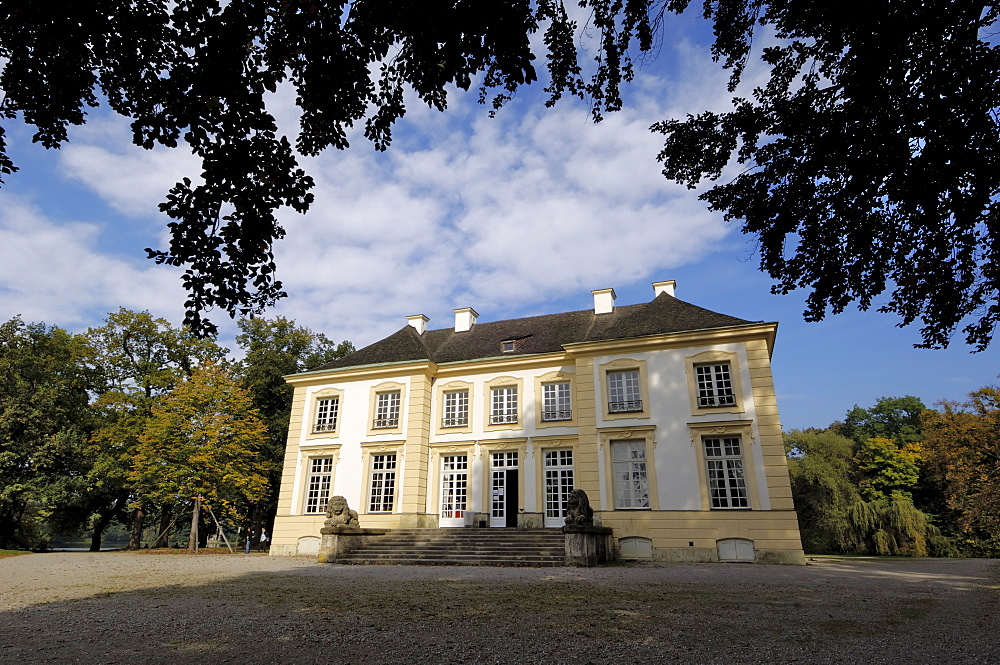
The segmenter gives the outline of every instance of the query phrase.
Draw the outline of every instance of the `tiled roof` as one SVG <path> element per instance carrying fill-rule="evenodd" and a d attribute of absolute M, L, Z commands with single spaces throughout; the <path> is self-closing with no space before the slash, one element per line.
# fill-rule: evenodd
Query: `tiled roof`
<path fill-rule="evenodd" d="M 412 326 L 407 325 L 386 338 L 318 368 L 317 371 L 383 363 L 426 360 L 442 363 L 472 360 L 507 355 L 517 356 L 561 351 L 564 344 L 634 338 L 643 336 L 746 325 L 753 322 L 707 310 L 663 293 L 650 302 L 617 307 L 609 314 L 597 314 L 588 310 L 491 322 L 476 323 L 470 330 L 456 333 L 453 328 L 429 330 L 420 336 Z M 502 354 L 500 350 L 501 341 L 520 340 L 513 353 Z"/>

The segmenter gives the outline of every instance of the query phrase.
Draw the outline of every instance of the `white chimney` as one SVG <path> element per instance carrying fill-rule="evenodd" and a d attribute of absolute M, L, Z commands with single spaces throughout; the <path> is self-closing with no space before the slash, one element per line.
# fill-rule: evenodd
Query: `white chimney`
<path fill-rule="evenodd" d="M 417 331 L 418 335 L 422 335 L 426 331 L 429 318 L 421 313 L 417 315 L 413 315 L 407 316 L 408 325 L 412 326 Z"/>
<path fill-rule="evenodd" d="M 595 314 L 602 314 L 614 312 L 614 306 L 616 295 L 612 288 L 592 290 L 594 298 L 594 308 Z"/>
<path fill-rule="evenodd" d="M 653 282 L 652 285 L 654 289 L 654 298 L 658 296 L 662 293 L 666 293 L 671 296 L 674 296 L 675 292 L 676 282 L 673 280 L 663 281 Z"/>
<path fill-rule="evenodd" d="M 470 330 L 475 324 L 479 314 L 473 309 L 469 307 L 452 310 L 455 312 L 455 332 L 464 332 Z"/>

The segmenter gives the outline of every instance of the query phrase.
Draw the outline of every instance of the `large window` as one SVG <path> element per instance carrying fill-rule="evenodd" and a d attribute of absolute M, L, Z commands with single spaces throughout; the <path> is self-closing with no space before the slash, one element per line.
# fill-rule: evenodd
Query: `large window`
<path fill-rule="evenodd" d="M 543 394 L 543 400 L 542 422 L 572 420 L 571 390 L 570 382 L 548 383 L 542 386 Z"/>
<path fill-rule="evenodd" d="M 620 370 L 607 372 L 608 390 L 608 413 L 620 413 L 639 412 L 643 411 L 642 393 L 640 387 L 640 372 L 636 369 Z"/>
<path fill-rule="evenodd" d="M 468 425 L 469 407 L 469 390 L 446 391 L 443 396 L 444 405 L 443 410 L 442 427 L 446 428 L 455 427 L 464 427 Z"/>
<path fill-rule="evenodd" d="M 370 491 L 369 512 L 373 513 L 380 512 L 392 512 L 394 506 L 396 479 L 396 470 L 397 458 L 395 453 L 388 453 L 371 455 L 371 470 Z"/>
<path fill-rule="evenodd" d="M 574 488 L 573 450 L 569 449 L 554 449 L 545 451 L 544 456 L 545 508 L 545 526 L 550 527 L 562 526 L 569 497 Z"/>
<path fill-rule="evenodd" d="M 318 399 L 316 410 L 316 417 L 313 426 L 313 432 L 332 432 L 336 430 L 339 408 L 339 397 Z"/>
<path fill-rule="evenodd" d="M 325 513 L 330 496 L 333 466 L 333 457 L 317 457 L 309 459 L 309 473 L 307 483 L 305 514 Z"/>
<path fill-rule="evenodd" d="M 490 425 L 509 424 L 514 424 L 518 422 L 517 386 L 500 386 L 491 389 L 491 402 Z"/>
<path fill-rule="evenodd" d="M 697 408 L 711 408 L 732 406 L 736 404 L 730 366 L 728 362 L 699 365 L 695 365 L 695 369 L 697 384 Z"/>
<path fill-rule="evenodd" d="M 372 427 L 375 429 L 395 428 L 399 426 L 400 402 L 400 391 L 392 391 L 390 392 L 378 393 L 376 397 L 376 404 L 375 415 Z"/>
<path fill-rule="evenodd" d="M 649 489 L 646 460 L 646 445 L 645 440 L 632 440 L 630 441 L 615 441 L 611 443 L 612 467 L 615 509 L 650 509 Z"/>
<path fill-rule="evenodd" d="M 745 508 L 749 507 L 740 437 L 706 437 L 703 439 L 711 505 L 712 508 L 722 509 Z"/>

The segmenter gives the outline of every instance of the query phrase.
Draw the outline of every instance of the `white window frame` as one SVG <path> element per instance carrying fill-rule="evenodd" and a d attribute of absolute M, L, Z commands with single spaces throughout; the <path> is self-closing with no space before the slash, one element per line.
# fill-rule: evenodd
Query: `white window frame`
<path fill-rule="evenodd" d="M 570 381 L 561 381 L 542 384 L 542 410 L 541 421 L 546 422 L 571 421 L 573 417 L 572 406 L 572 387 Z"/>
<path fill-rule="evenodd" d="M 610 441 L 614 506 L 616 510 L 651 510 L 650 487 L 647 462 L 646 440 L 642 439 Z"/>
<path fill-rule="evenodd" d="M 506 425 L 517 424 L 519 420 L 518 413 L 518 385 L 504 385 L 490 388 L 490 425 Z"/>
<path fill-rule="evenodd" d="M 307 461 L 307 473 L 305 486 L 303 512 L 308 515 L 325 514 L 332 491 L 333 477 L 335 461 L 335 456 L 311 456 Z"/>
<path fill-rule="evenodd" d="M 372 430 L 383 429 L 398 429 L 399 425 L 401 408 L 401 390 L 394 390 L 376 393 L 376 398 L 375 413 L 372 425 Z"/>
<path fill-rule="evenodd" d="M 466 388 L 457 390 L 445 390 L 442 394 L 442 414 L 441 428 L 460 428 L 469 426 L 470 391 Z"/>
<path fill-rule="evenodd" d="M 747 469 L 743 452 L 742 437 L 733 434 L 702 436 L 702 443 L 710 505 L 711 510 L 745 510 L 751 508 L 751 491 L 750 484 L 747 480 Z"/>
<path fill-rule="evenodd" d="M 609 414 L 639 413 L 644 411 L 641 384 L 641 375 L 639 369 L 619 369 L 607 371 L 608 409 Z"/>
<path fill-rule="evenodd" d="M 370 473 L 369 482 L 368 513 L 392 513 L 395 507 L 398 461 L 398 456 L 396 452 L 371 453 L 369 461 Z"/>
<path fill-rule="evenodd" d="M 727 361 L 709 363 L 699 363 L 694 365 L 695 375 L 697 386 L 697 409 L 708 409 L 732 407 L 736 406 L 736 397 L 734 383 L 732 377 L 733 372 L 731 363 Z"/>
<path fill-rule="evenodd" d="M 717 415 L 723 413 L 743 413 L 747 409 L 743 401 L 750 398 L 743 395 L 741 384 L 741 374 L 747 368 L 738 352 L 714 349 L 700 352 L 685 358 L 685 364 L 692 415 Z M 722 376 L 717 376 L 716 367 L 728 367 L 728 381 Z"/>
<path fill-rule="evenodd" d="M 340 395 L 318 397 L 316 401 L 316 409 L 311 432 L 316 434 L 336 432 L 339 418 Z"/>
<path fill-rule="evenodd" d="M 550 527 L 561 526 L 564 522 L 566 506 L 568 502 L 569 496 L 575 487 L 576 478 L 575 451 L 572 447 L 542 449 L 543 463 L 543 525 Z"/>

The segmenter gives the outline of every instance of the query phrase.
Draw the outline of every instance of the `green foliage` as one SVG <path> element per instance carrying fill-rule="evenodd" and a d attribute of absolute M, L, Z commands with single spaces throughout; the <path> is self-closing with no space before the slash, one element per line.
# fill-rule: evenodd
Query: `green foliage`
<path fill-rule="evenodd" d="M 99 549 L 102 530 L 114 520 L 124 520 L 128 507 L 144 508 L 130 479 L 134 451 L 159 398 L 168 393 L 200 364 L 223 361 L 226 351 L 210 339 L 197 337 L 187 329 L 173 327 L 165 319 L 152 317 L 148 312 L 135 312 L 121 308 L 108 315 L 105 325 L 88 330 L 87 336 L 94 350 L 92 364 L 102 380 L 101 391 L 93 406 L 100 421 L 87 452 L 90 468 L 90 483 L 88 495 L 94 533 L 93 549 Z M 145 510 L 135 512 L 135 529 L 141 533 Z M 139 544 L 137 540 L 130 545 L 137 548 Z"/>
<path fill-rule="evenodd" d="M 886 555 L 939 556 L 952 554 L 955 550 L 931 522 L 929 516 L 915 508 L 909 497 L 890 496 L 867 501 L 858 501 L 848 507 L 845 527 L 839 535 L 838 546 L 842 552 L 849 553 Z"/>
<path fill-rule="evenodd" d="M 250 504 L 260 500 L 267 491 L 267 480 L 260 452 L 266 440 L 266 429 L 252 405 L 250 396 L 229 371 L 212 362 L 193 370 L 191 377 L 181 383 L 155 406 L 133 453 L 131 478 L 142 495 L 155 503 L 211 506 L 217 515 L 240 519 Z"/>
<path fill-rule="evenodd" d="M 882 397 L 877 399 L 875 405 L 867 410 L 856 405 L 847 414 L 843 423 L 837 426 L 840 433 L 853 439 L 859 444 L 870 438 L 886 438 L 895 440 L 900 446 L 923 440 L 921 416 L 926 407 L 919 398 L 911 396 L 897 397 Z"/>
<path fill-rule="evenodd" d="M 942 402 L 938 404 L 939 410 L 927 410 L 924 415 L 926 461 L 933 477 L 939 483 L 953 518 L 949 522 L 953 527 L 956 538 L 964 549 L 977 555 L 996 556 L 1000 553 L 1000 388 L 986 387 L 972 393 L 965 403 Z"/>
<path fill-rule="evenodd" d="M 933 524 L 930 516 L 916 508 L 908 495 L 895 489 L 916 481 L 914 470 L 900 461 L 895 442 L 885 439 L 871 439 L 869 446 L 858 453 L 852 440 L 833 431 L 812 429 L 785 433 L 791 484 L 805 552 L 813 553 L 888 554 L 924 556 L 950 554 L 954 548 Z"/>
<path fill-rule="evenodd" d="M 805 551 L 811 553 L 839 552 L 840 535 L 848 528 L 848 510 L 862 499 L 853 480 L 853 442 L 847 438 L 826 430 L 809 429 L 788 431 L 784 436 L 789 455 L 788 464 L 793 495 Z"/>
<path fill-rule="evenodd" d="M 158 262 L 185 268 L 187 323 L 205 333 L 215 329 L 201 314 L 214 305 L 234 315 L 258 312 L 285 294 L 274 275 L 273 243 L 285 235 L 276 215 L 281 206 L 304 213 L 313 201 L 313 180 L 299 167 L 297 156 L 348 147 L 347 130 L 360 123 L 377 150 L 385 150 L 410 98 L 443 111 L 450 93 L 480 84 L 479 99 L 497 109 L 538 76 L 536 61 L 548 67 L 547 106 L 566 96 L 588 99 L 594 119 L 622 107 L 621 86 L 636 74 L 633 57 L 660 49 L 657 33 L 669 14 L 688 10 L 689 0 L 579 0 L 586 25 L 573 22 L 561 0 L 460 0 L 442 3 L 365 3 L 271 0 L 255 2 L 104 0 L 74 3 L 55 12 L 45 3 L 0 3 L 0 57 L 8 60 L 0 76 L 0 117 L 23 120 L 36 128 L 35 141 L 57 148 L 100 98 L 132 123 L 133 142 L 144 147 L 185 145 L 202 162 L 198 175 L 176 182 L 159 208 L 172 219 L 169 250 L 146 250 Z M 716 35 L 710 55 L 731 71 L 730 91 L 735 91 L 763 29 L 776 36 L 759 54 L 767 79 L 727 112 L 708 112 L 652 125 L 666 140 L 660 158 L 665 176 L 693 187 L 704 178 L 726 178 L 701 197 L 758 239 L 762 269 L 772 277 L 777 294 L 809 287 L 805 318 L 817 321 L 854 303 L 866 310 L 880 294 L 891 291 L 882 310 L 898 314 L 904 325 L 920 320 L 925 346 L 945 346 L 965 316 L 978 317 L 963 329 L 968 343 L 983 349 L 1000 319 L 1000 282 L 995 273 L 1000 184 L 998 125 L 1000 50 L 992 38 L 998 7 L 942 0 L 902 1 L 855 8 L 809 0 L 720 0 L 697 5 Z M 284 83 L 293 88 L 301 125 L 294 145 L 280 134 L 265 101 Z M 0 175 L 14 172 L 0 134 Z M 579 42 L 592 66 L 584 79 Z"/>
<path fill-rule="evenodd" d="M 355 350 L 349 340 L 336 344 L 320 333 L 316 333 L 283 317 L 271 319 L 244 319 L 239 322 L 241 332 L 236 341 L 246 354 L 239 367 L 242 384 L 250 392 L 254 406 L 267 426 L 268 439 L 262 453 L 263 461 L 267 468 L 270 490 L 264 506 L 264 524 L 270 524 L 277 509 L 277 494 L 279 487 L 293 394 L 293 388 L 284 380 L 285 376 L 314 369 Z"/>
<path fill-rule="evenodd" d="M 74 522 L 73 515 L 79 513 L 81 489 L 86 485 L 81 458 L 91 420 L 88 404 L 88 389 L 94 385 L 94 376 L 84 363 L 90 352 L 83 337 L 43 324 L 25 324 L 19 317 L 0 324 L 0 548 L 37 546 L 51 527 Z"/>
<path fill-rule="evenodd" d="M 778 40 L 761 51 L 770 76 L 747 97 L 735 98 L 730 112 L 706 112 L 653 126 L 667 137 L 660 156 L 666 177 L 693 187 L 704 178 L 725 179 L 702 195 L 712 209 L 741 222 L 745 233 L 757 236 L 761 269 L 773 278 L 775 294 L 810 287 L 804 318 L 817 321 L 854 303 L 863 311 L 889 289 L 887 302 L 878 311 L 899 314 L 902 326 L 921 321 L 922 347 L 946 347 L 965 317 L 974 317 L 963 329 L 966 342 L 980 350 L 989 344 L 1000 315 L 1000 282 L 995 273 L 1000 215 L 1000 171 L 992 166 L 1000 156 L 997 109 L 1000 105 L 1000 48 L 994 38 L 998 6 L 942 0 L 887 2 L 852 8 L 807 0 L 707 3 L 705 13 L 715 19 L 721 51 L 737 82 L 756 25 L 772 29 Z M 728 28 L 719 24 L 722 18 L 735 19 Z M 733 178 L 724 170 L 736 165 Z"/>
<path fill-rule="evenodd" d="M 901 447 L 892 439 L 874 437 L 863 441 L 857 448 L 854 460 L 861 476 L 859 487 L 862 496 L 867 500 L 874 500 L 895 497 L 912 499 L 912 492 L 920 477 L 921 446 L 916 442 Z"/>

